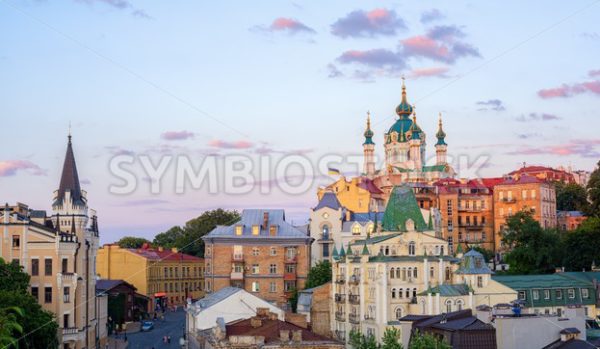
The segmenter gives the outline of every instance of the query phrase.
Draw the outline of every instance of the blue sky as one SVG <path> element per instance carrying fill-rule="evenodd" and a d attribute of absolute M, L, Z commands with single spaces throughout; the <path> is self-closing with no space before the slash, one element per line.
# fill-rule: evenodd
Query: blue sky
<path fill-rule="evenodd" d="M 116 180 L 107 169 L 114 154 L 184 154 L 199 159 L 208 154 L 302 154 L 314 160 L 327 153 L 360 155 L 366 110 L 371 110 L 378 154 L 382 155 L 381 136 L 394 121 L 394 109 L 400 98 L 401 75 L 406 75 L 409 101 L 416 104 L 419 125 L 429 134 L 431 146 L 439 112 L 443 113 L 450 154 L 490 158 L 481 176 L 498 176 L 515 168 L 521 162 L 591 170 L 600 157 L 599 111 L 600 103 L 600 29 L 597 24 L 600 4 L 590 1 L 550 2 L 539 1 L 453 2 L 451 7 L 443 2 L 332 1 L 327 3 L 270 1 L 254 2 L 143 1 L 114 0 L 0 1 L 0 112 L 3 131 L 0 152 L 0 191 L 3 201 L 24 202 L 36 208 L 49 208 L 52 192 L 57 187 L 70 121 L 79 169 L 92 206 L 99 211 L 104 243 L 131 233 L 147 237 L 199 214 L 202 209 L 218 207 L 237 208 L 265 206 L 288 208 L 288 218 L 301 223 L 316 200 L 314 189 L 299 195 L 287 195 L 276 190 L 268 195 L 208 195 L 200 189 L 176 195 L 171 189 L 152 196 L 143 182 L 131 196 L 109 194 L 108 186 Z"/>

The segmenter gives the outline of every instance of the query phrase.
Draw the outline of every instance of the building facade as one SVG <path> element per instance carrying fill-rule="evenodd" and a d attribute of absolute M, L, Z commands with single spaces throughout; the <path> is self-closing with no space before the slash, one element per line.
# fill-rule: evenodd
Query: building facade
<path fill-rule="evenodd" d="M 8 261 L 19 263 L 30 276 L 31 293 L 45 309 L 54 313 L 59 326 L 58 340 L 63 348 L 91 348 L 104 341 L 98 320 L 95 288 L 96 284 L 95 260 L 99 242 L 99 236 L 96 212 L 88 207 L 87 193 L 81 189 L 70 134 L 58 191 L 53 191 L 52 212 L 49 216 L 46 211 L 34 210 L 23 204 L 4 206 L 0 220 L 3 235 L 0 250 L 1 257 Z"/>
<path fill-rule="evenodd" d="M 408 314 L 437 314 L 448 311 L 447 307 L 440 306 L 446 290 L 462 290 L 452 294 L 452 308 L 460 309 L 475 306 L 479 303 L 497 300 L 508 301 L 516 298 L 516 292 L 489 282 L 489 274 L 484 272 L 480 275 L 471 275 L 460 271 L 469 263 L 449 254 L 448 242 L 440 237 L 423 217 L 412 188 L 405 186 L 395 188 L 390 197 L 381 222 L 373 234 L 362 240 L 356 240 L 333 256 L 333 279 L 334 285 L 332 291 L 333 307 L 332 330 L 340 340 L 348 340 L 349 333 L 354 330 L 381 338 L 387 326 L 399 326 L 398 320 Z M 480 284 L 478 276 L 483 279 Z"/>
<path fill-rule="evenodd" d="M 136 287 L 139 293 L 151 299 L 153 305 L 149 311 L 161 310 L 167 306 L 178 306 L 186 304 L 188 298 L 198 299 L 204 296 L 204 259 L 179 252 L 175 249 L 153 248 L 146 244 L 138 249 L 121 248 L 115 244 L 106 244 L 99 249 L 97 260 L 97 269 L 99 277 L 107 279 L 122 279 Z"/>
<path fill-rule="evenodd" d="M 312 238 L 285 221 L 285 214 L 283 210 L 271 209 L 247 209 L 242 211 L 241 221 L 230 226 L 218 226 L 203 238 L 205 245 L 206 275 L 206 292 L 214 292 L 226 287 L 239 287 L 279 306 L 285 307 L 294 291 L 303 289 L 310 266 L 310 248 Z"/>

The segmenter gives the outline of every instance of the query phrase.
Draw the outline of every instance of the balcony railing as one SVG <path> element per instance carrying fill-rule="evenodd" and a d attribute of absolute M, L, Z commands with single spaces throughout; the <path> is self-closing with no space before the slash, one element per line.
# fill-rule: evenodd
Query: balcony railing
<path fill-rule="evenodd" d="M 335 313 L 335 319 L 342 322 L 346 321 L 346 317 L 344 312 L 338 312 L 340 311 L 336 312 Z"/>
<path fill-rule="evenodd" d="M 76 327 L 67 327 L 69 328 L 64 328 L 62 329 L 62 333 L 63 337 L 72 336 L 70 337 L 78 335 L 79 331 L 80 330 Z M 64 337 L 63 339 L 65 339 Z"/>
<path fill-rule="evenodd" d="M 233 254 L 232 259 L 233 261 L 238 262 L 242 262 L 244 261 L 244 257 L 243 254 Z"/>
<path fill-rule="evenodd" d="M 508 203 L 512 203 L 516 202 L 516 198 L 514 197 L 507 198 L 509 197 L 505 198 L 502 198 L 501 201 Z"/>
<path fill-rule="evenodd" d="M 359 314 L 356 314 L 352 313 L 350 314 L 348 319 L 350 323 L 355 324 L 359 324 L 360 322 L 360 318 Z"/>
<path fill-rule="evenodd" d="M 345 303 L 346 299 L 346 295 L 344 294 L 335 294 L 335 302 L 340 303 Z"/>
<path fill-rule="evenodd" d="M 336 330 L 335 333 L 339 341 L 345 341 L 346 333 L 345 331 L 341 330 Z"/>
<path fill-rule="evenodd" d="M 458 211 L 475 212 L 480 212 L 486 208 L 480 207 L 470 207 L 458 206 Z"/>
<path fill-rule="evenodd" d="M 365 316 L 364 314 L 364 319 L 368 321 L 370 320 L 374 320 L 375 318 L 376 317 L 372 314 L 366 314 Z"/>
<path fill-rule="evenodd" d="M 360 282 L 360 276 L 358 275 L 352 275 L 348 281 L 349 285 L 350 284 L 358 285 Z"/>
<path fill-rule="evenodd" d="M 286 255 L 285 258 L 285 263 L 292 264 L 298 263 L 297 262 L 297 255 L 289 256 L 291 255 Z"/>
<path fill-rule="evenodd" d="M 325 243 L 333 241 L 331 235 L 327 234 L 321 234 L 318 240 L 319 242 L 323 242 Z"/>
<path fill-rule="evenodd" d="M 283 276 L 284 278 L 284 280 L 289 281 L 296 280 L 297 278 L 297 276 L 295 272 L 285 272 Z"/>
<path fill-rule="evenodd" d="M 244 272 L 238 272 L 232 271 L 230 276 L 231 280 L 243 280 L 244 278 Z"/>
<path fill-rule="evenodd" d="M 339 284 L 344 284 L 346 280 L 345 281 L 345 277 L 340 275 L 340 276 L 337 277 L 335 282 Z"/>
<path fill-rule="evenodd" d="M 349 295 L 349 302 L 352 304 L 360 304 L 360 296 L 358 295 Z"/>

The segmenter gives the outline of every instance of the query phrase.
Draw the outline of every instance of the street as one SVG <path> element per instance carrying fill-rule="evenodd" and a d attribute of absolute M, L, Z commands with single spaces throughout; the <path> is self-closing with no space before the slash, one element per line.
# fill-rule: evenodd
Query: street
<path fill-rule="evenodd" d="M 159 320 L 154 321 L 154 329 L 147 332 L 140 332 L 128 334 L 128 349 L 175 348 L 180 348 L 179 341 L 182 336 L 185 324 L 185 311 L 179 309 L 175 312 L 170 311 L 165 314 L 165 321 Z M 170 344 L 163 344 L 163 336 L 170 336 L 171 340 Z"/>

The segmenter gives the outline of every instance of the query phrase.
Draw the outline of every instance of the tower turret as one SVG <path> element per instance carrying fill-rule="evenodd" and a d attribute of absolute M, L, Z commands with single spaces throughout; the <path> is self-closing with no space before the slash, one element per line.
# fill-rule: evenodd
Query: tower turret
<path fill-rule="evenodd" d="M 436 165 L 443 165 L 447 164 L 447 145 L 445 141 L 446 134 L 443 130 L 442 119 L 441 112 L 439 115 L 438 130 L 436 134 L 437 142 L 435 146 L 436 152 Z"/>
<path fill-rule="evenodd" d="M 375 171 L 375 167 L 374 150 L 375 144 L 371 138 L 375 135 L 371 129 L 370 116 L 370 112 L 367 112 L 367 120 L 366 129 L 364 133 L 365 140 L 363 144 L 364 158 L 364 167 L 363 171 L 366 176 L 370 178 L 374 177 Z"/>
<path fill-rule="evenodd" d="M 413 105 L 413 117 L 412 124 L 410 128 L 410 133 L 411 135 L 409 143 L 409 147 L 410 160 L 414 169 L 418 171 L 422 170 L 421 147 L 421 140 L 420 129 L 417 125 L 416 118 L 416 111 Z"/>

